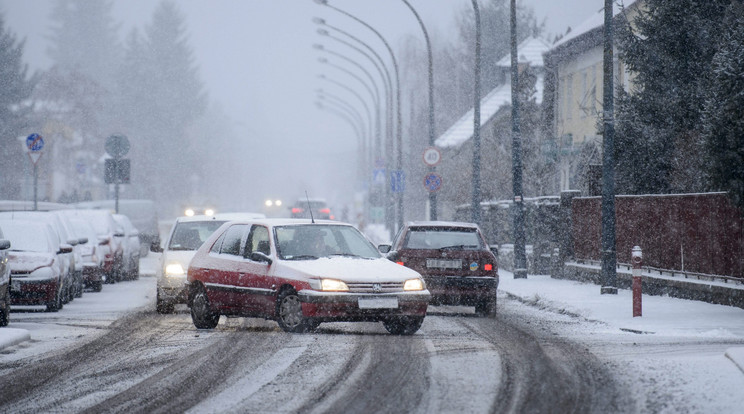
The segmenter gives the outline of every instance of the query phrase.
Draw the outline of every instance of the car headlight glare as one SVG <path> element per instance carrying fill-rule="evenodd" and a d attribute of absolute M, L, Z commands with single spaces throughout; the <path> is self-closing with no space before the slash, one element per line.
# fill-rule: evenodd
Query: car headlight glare
<path fill-rule="evenodd" d="M 166 266 L 165 271 L 165 275 L 168 276 L 181 276 L 185 275 L 185 271 L 183 267 L 180 263 L 171 263 Z"/>
<path fill-rule="evenodd" d="M 406 280 L 403 287 L 405 291 L 417 291 L 424 290 L 424 284 L 422 280 L 420 279 L 408 279 L 410 280 Z"/>
<path fill-rule="evenodd" d="M 342 281 L 333 279 L 321 279 L 321 290 L 326 291 L 348 291 L 349 289 L 346 283 Z"/>

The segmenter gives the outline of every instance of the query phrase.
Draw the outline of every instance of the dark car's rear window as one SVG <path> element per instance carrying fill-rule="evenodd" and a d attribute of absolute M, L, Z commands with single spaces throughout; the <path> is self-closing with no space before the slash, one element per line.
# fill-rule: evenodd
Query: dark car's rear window
<path fill-rule="evenodd" d="M 483 248 L 483 244 L 476 229 L 464 228 L 434 227 L 427 227 L 423 228 L 411 228 L 407 233 L 404 241 L 402 247 L 409 249 L 439 249 L 443 248 L 464 249 L 470 249 L 474 250 Z"/>

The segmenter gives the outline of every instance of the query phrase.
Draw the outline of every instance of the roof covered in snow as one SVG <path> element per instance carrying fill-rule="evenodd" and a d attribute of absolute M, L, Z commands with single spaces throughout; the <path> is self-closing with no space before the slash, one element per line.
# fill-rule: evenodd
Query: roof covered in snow
<path fill-rule="evenodd" d="M 604 8 L 600 7 L 597 11 L 588 18 L 573 29 L 563 37 L 553 44 L 553 49 L 572 40 L 586 33 L 603 26 L 604 24 Z M 618 1 L 613 3 L 613 16 L 618 15 L 625 7 L 626 9 L 637 1 L 635 0 L 625 0 L 621 5 Z"/>
<path fill-rule="evenodd" d="M 471 138 L 474 130 L 474 110 L 471 108 L 435 141 L 435 145 L 441 148 L 448 148 L 457 147 Z M 480 104 L 480 126 L 487 124 L 499 110 L 503 106 L 511 103 L 511 86 L 509 82 L 495 88 L 482 98 Z M 518 45 L 518 63 L 528 63 L 533 67 L 543 67 L 543 53 L 550 49 L 550 45 L 542 39 L 530 37 Z M 543 76 L 539 74 L 536 83 L 536 99 L 538 103 L 542 101 L 543 91 Z M 507 67 L 511 66 L 511 58 L 508 54 L 498 62 L 498 66 Z"/>

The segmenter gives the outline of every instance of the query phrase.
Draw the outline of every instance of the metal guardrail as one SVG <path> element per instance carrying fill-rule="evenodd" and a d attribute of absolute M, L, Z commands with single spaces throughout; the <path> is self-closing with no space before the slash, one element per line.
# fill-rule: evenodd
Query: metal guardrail
<path fill-rule="evenodd" d="M 647 273 L 657 273 L 662 276 L 679 277 L 686 279 L 690 279 L 711 282 L 720 281 L 724 283 L 744 286 L 744 279 L 730 276 L 708 274 L 692 272 L 677 270 L 663 269 L 650 266 L 642 266 L 643 271 Z M 588 259 L 574 259 L 576 263 L 601 266 L 601 261 Z M 618 262 L 617 267 L 626 269 L 629 273 L 632 268 L 632 264 Z"/>

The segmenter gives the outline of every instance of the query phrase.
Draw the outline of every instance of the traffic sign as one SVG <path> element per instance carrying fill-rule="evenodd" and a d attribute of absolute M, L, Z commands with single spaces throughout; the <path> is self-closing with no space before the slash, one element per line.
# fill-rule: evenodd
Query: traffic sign
<path fill-rule="evenodd" d="M 28 152 L 29 158 L 30 158 L 33 165 L 35 166 L 37 163 L 42 154 L 40 151 L 36 151 L 34 152 Z"/>
<path fill-rule="evenodd" d="M 423 155 L 423 159 L 425 164 L 430 166 L 434 166 L 438 164 L 441 160 L 441 153 L 439 149 L 435 147 L 429 147 L 424 150 Z"/>
<path fill-rule="evenodd" d="M 426 189 L 430 192 L 435 192 L 441 189 L 442 183 L 442 177 L 435 173 L 427 173 L 424 178 L 424 185 Z"/>
<path fill-rule="evenodd" d="M 391 191 L 394 193 L 405 192 L 405 173 L 401 170 L 393 170 L 390 174 Z"/>
<path fill-rule="evenodd" d="M 106 159 L 104 169 L 104 180 L 106 184 L 130 184 L 130 174 L 131 168 L 129 159 Z"/>
<path fill-rule="evenodd" d="M 26 139 L 26 145 L 30 152 L 36 152 L 41 151 L 44 145 L 44 141 L 42 136 L 36 133 L 31 133 Z"/>
<path fill-rule="evenodd" d="M 129 142 L 126 136 L 122 135 L 111 135 L 106 139 L 105 144 L 105 149 L 108 154 L 115 158 L 120 158 L 127 154 L 130 148 Z"/>

